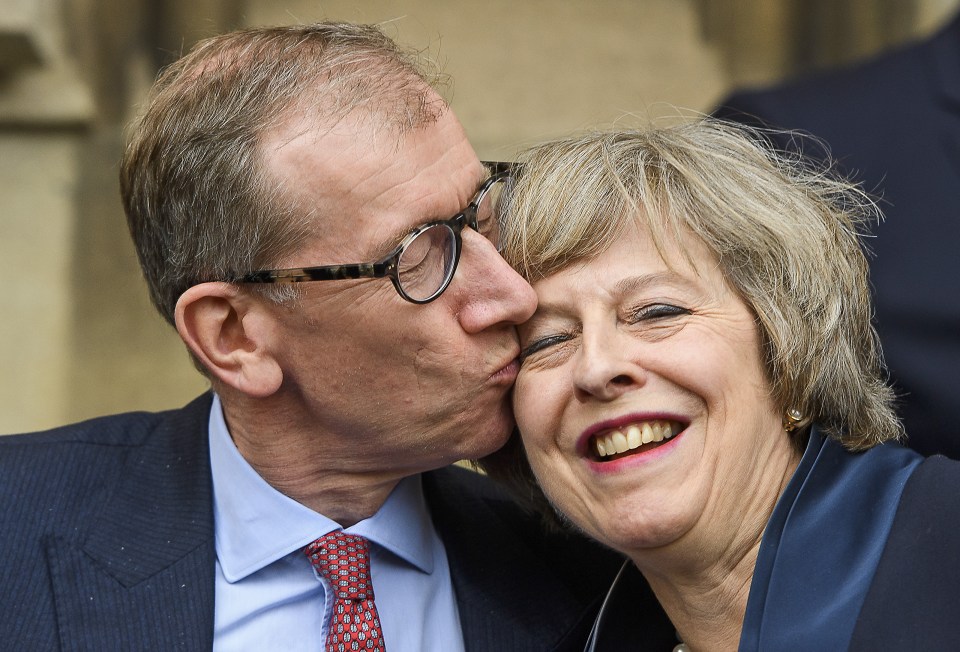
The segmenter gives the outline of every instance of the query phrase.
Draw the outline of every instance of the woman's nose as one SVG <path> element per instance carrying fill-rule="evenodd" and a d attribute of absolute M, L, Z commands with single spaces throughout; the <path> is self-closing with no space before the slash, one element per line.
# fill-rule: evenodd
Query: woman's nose
<path fill-rule="evenodd" d="M 573 375 L 574 391 L 577 398 L 582 401 L 590 400 L 611 401 L 627 392 L 642 386 L 645 374 L 642 368 L 626 356 L 627 348 L 621 345 L 614 330 L 607 333 L 591 333 L 585 325 L 581 347 L 576 354 Z"/>

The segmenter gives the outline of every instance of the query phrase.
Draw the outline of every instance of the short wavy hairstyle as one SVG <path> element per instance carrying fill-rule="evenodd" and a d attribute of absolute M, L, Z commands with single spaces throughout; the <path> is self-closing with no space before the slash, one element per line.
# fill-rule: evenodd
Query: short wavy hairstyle
<path fill-rule="evenodd" d="M 154 306 L 173 325 L 175 305 L 186 288 L 205 281 L 233 281 L 254 270 L 274 266 L 304 243 L 322 218 L 296 205 L 284 187 L 266 173 L 261 144 L 265 136 L 295 115 L 303 115 L 330 127 L 346 116 L 360 112 L 377 126 L 387 126 L 400 133 L 434 122 L 447 108 L 430 89 L 440 76 L 426 70 L 424 58 L 399 46 L 375 26 L 332 22 L 317 24 L 244 29 L 206 39 L 161 73 L 147 99 L 145 109 L 130 127 L 120 172 L 121 192 L 128 223 Z M 291 299 L 295 289 L 269 287 L 253 289 L 275 300 Z"/>
<path fill-rule="evenodd" d="M 863 450 L 902 434 L 872 318 L 867 261 L 861 239 L 864 225 L 881 217 L 874 202 L 854 185 L 834 175 L 827 165 L 816 165 L 797 156 L 774 150 L 763 133 L 713 119 L 705 118 L 669 127 L 589 133 L 536 146 L 520 156 L 519 172 L 504 207 L 502 234 L 503 256 L 531 283 L 606 250 L 628 224 L 639 222 L 650 231 L 659 250 L 667 238 L 691 232 L 716 256 L 723 274 L 757 318 L 764 363 L 775 402 L 785 410 L 794 408 L 850 450 Z M 480 462 L 494 476 L 506 469 L 516 470 L 521 449 L 515 440 L 502 453 Z"/>

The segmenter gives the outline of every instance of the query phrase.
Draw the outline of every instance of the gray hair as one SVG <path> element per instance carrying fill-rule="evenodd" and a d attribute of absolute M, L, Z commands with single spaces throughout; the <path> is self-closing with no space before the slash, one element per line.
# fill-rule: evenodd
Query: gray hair
<path fill-rule="evenodd" d="M 773 397 L 782 410 L 796 409 L 851 450 L 862 450 L 902 434 L 902 428 L 892 408 L 894 396 L 888 384 L 872 316 L 867 263 L 859 235 L 866 222 L 879 218 L 875 204 L 855 186 L 803 161 L 763 145 L 759 133 L 709 118 L 671 127 L 589 134 L 540 145 L 521 156 L 522 171 L 514 188 L 503 227 L 504 255 L 529 280 L 536 280 L 604 251 L 628 224 L 638 220 L 649 229 L 661 251 L 665 237 L 693 233 L 716 255 L 722 272 L 756 316 Z"/>
<path fill-rule="evenodd" d="M 447 107 L 433 94 L 415 56 L 401 49 L 376 27 L 341 23 L 241 30 L 201 41 L 190 53 L 163 71 L 152 89 L 144 114 L 132 125 L 121 167 L 121 191 L 129 226 L 153 303 L 171 325 L 179 296 L 192 285 L 207 281 L 234 281 L 246 273 L 275 265 L 298 247 L 311 231 L 312 215 L 301 209 L 265 174 L 260 143 L 266 132 L 279 126 L 295 109 L 308 112 L 329 125 L 357 111 L 400 133 L 437 120 Z M 289 298 L 290 289 L 256 288 L 275 300 Z"/>

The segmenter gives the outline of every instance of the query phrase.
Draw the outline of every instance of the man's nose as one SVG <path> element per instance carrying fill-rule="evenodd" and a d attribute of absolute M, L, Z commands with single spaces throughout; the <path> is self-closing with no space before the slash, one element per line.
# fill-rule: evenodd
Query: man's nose
<path fill-rule="evenodd" d="M 508 265 L 488 239 L 470 229 L 463 229 L 463 248 L 457 272 L 452 282 L 463 295 L 459 321 L 466 332 L 475 333 L 500 324 L 518 325 L 529 319 L 535 311 L 537 303 L 536 294 L 530 284 Z"/>

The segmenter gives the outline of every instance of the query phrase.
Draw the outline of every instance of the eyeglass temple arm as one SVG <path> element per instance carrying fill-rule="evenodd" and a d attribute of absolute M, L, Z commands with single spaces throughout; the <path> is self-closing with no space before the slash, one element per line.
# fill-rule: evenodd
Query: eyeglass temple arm
<path fill-rule="evenodd" d="M 344 265 L 338 265 L 261 271 L 244 276 L 240 281 L 247 283 L 288 283 L 303 282 L 315 280 L 335 280 L 369 278 L 377 278 L 391 275 L 394 264 L 393 260 L 389 259 L 381 262 Z"/>
<path fill-rule="evenodd" d="M 490 171 L 491 175 L 496 175 L 517 170 L 516 164 L 512 162 L 494 161 L 482 161 L 482 164 Z"/>

